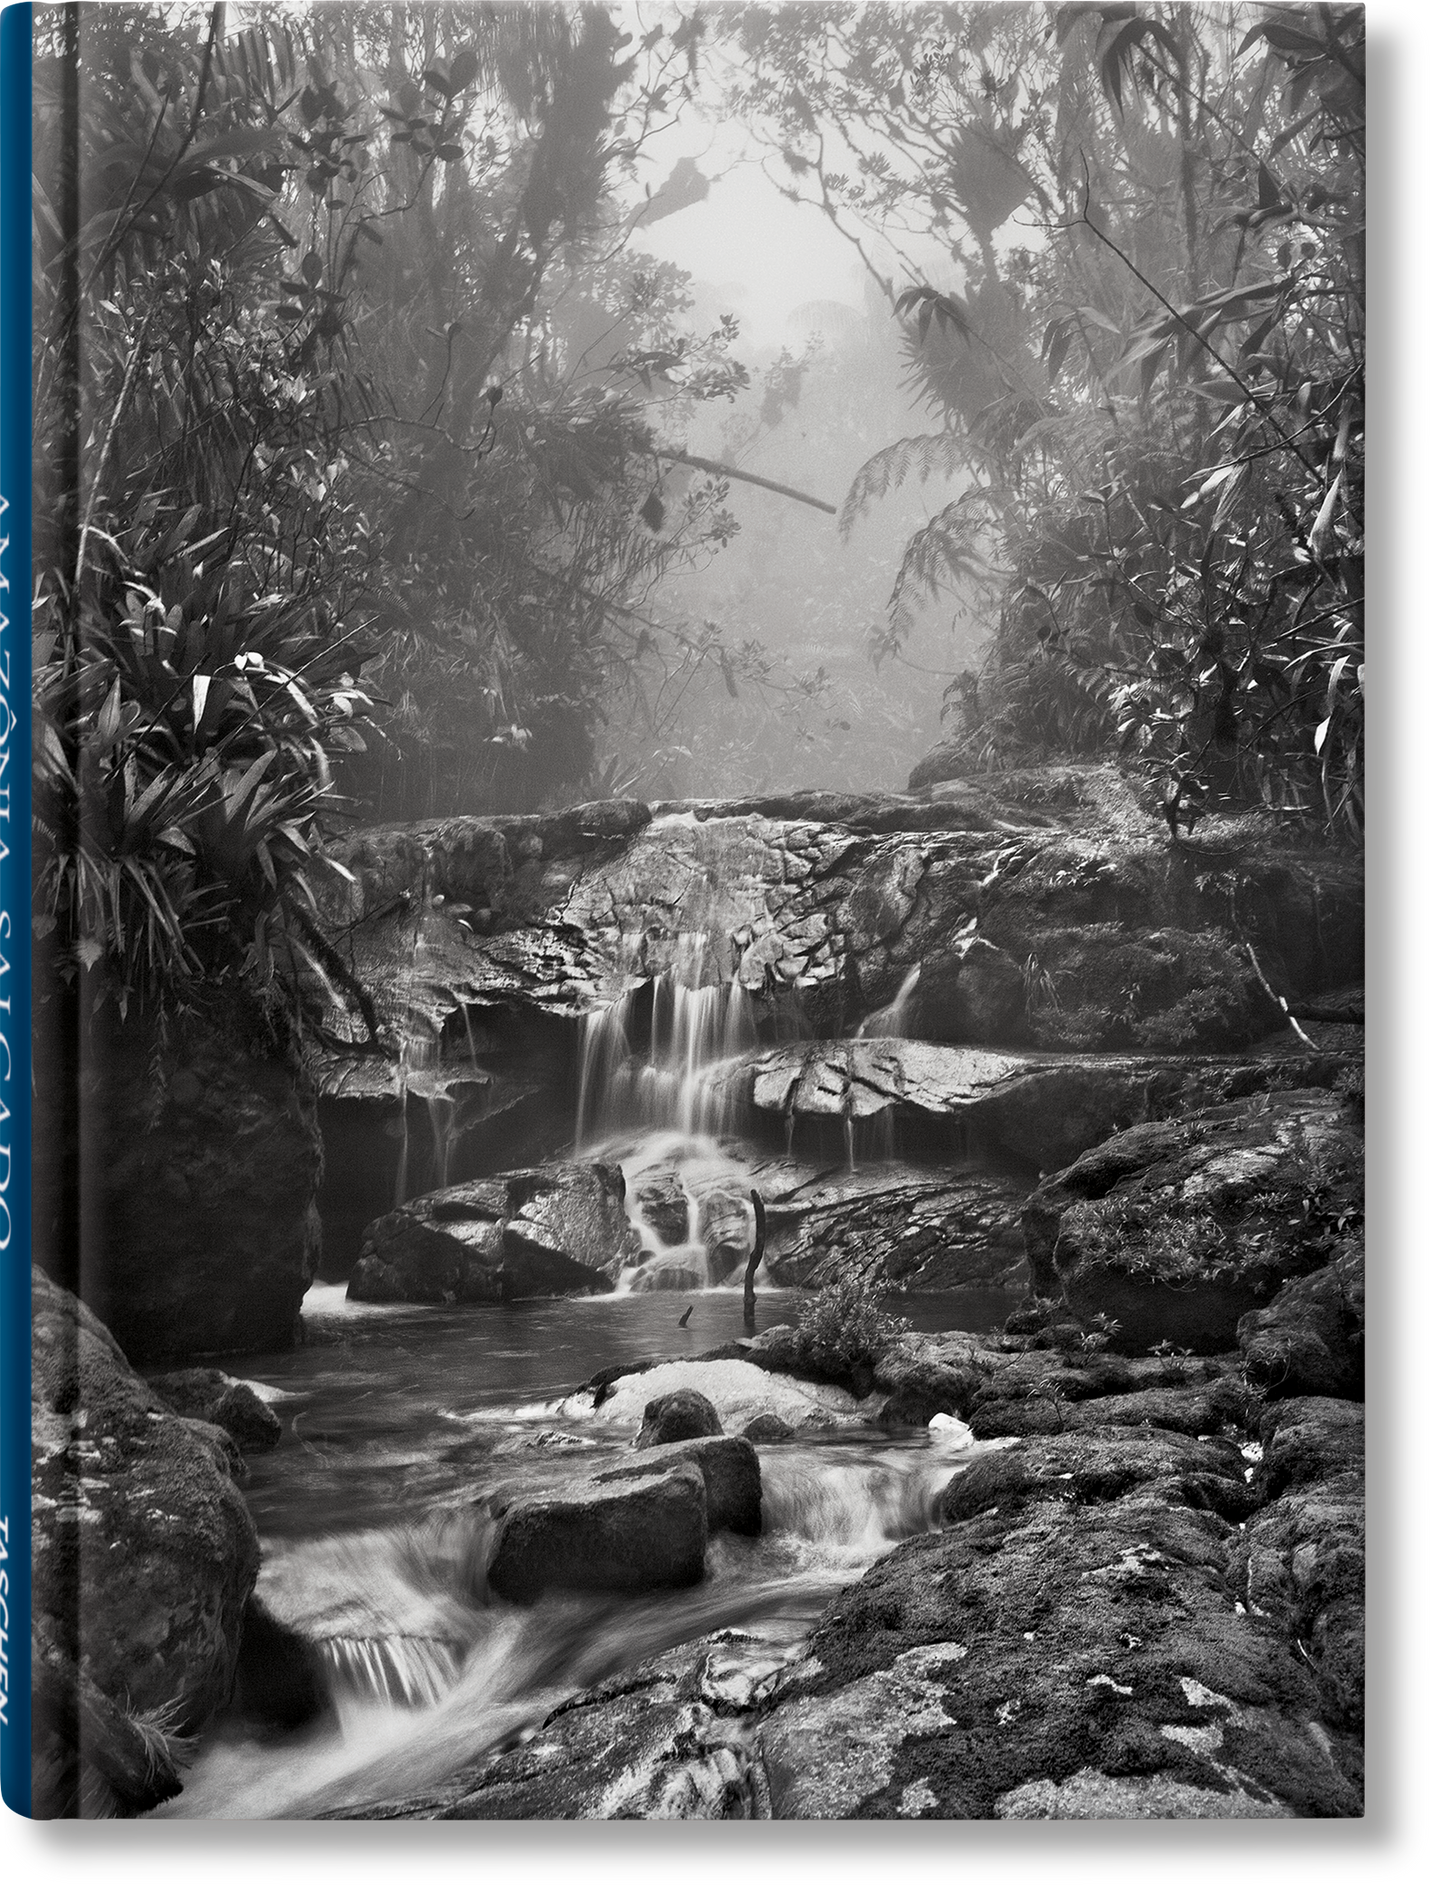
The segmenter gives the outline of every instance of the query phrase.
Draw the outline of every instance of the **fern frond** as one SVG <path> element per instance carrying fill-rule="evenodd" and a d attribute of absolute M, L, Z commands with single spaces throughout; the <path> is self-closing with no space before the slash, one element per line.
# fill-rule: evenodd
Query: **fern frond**
<path fill-rule="evenodd" d="M 967 439 L 957 431 L 947 430 L 937 434 L 900 439 L 871 457 L 855 476 L 839 516 L 839 532 L 845 540 L 873 502 L 913 477 L 924 481 L 932 474 L 953 475 L 970 464 Z"/>
<path fill-rule="evenodd" d="M 937 599 L 944 586 L 966 577 L 986 587 L 997 583 L 1004 575 L 978 550 L 989 527 L 989 501 L 983 491 L 973 490 L 948 503 L 911 537 L 903 555 L 886 610 L 890 644 L 896 649 L 909 634 L 916 611 L 926 598 Z"/>

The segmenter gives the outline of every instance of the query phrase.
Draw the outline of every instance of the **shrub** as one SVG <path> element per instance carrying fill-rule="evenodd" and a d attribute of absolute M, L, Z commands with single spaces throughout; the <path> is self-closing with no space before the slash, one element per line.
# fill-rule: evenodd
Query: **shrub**
<path fill-rule="evenodd" d="M 820 1374 L 826 1369 L 842 1375 L 866 1365 L 869 1369 L 906 1328 L 902 1319 L 884 1310 L 880 1291 L 861 1280 L 834 1283 L 816 1294 L 804 1306 L 795 1331 L 799 1355 L 811 1363 Z"/>

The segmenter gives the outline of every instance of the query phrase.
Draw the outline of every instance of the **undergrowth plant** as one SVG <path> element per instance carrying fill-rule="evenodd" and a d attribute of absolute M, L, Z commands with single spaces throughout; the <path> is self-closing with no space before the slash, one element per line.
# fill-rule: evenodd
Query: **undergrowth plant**
<path fill-rule="evenodd" d="M 837 1281 L 811 1296 L 803 1306 L 796 1324 L 796 1341 L 801 1353 L 821 1364 L 834 1363 L 845 1366 L 872 1365 L 907 1327 L 901 1318 L 885 1310 L 882 1291 L 862 1280 Z"/>

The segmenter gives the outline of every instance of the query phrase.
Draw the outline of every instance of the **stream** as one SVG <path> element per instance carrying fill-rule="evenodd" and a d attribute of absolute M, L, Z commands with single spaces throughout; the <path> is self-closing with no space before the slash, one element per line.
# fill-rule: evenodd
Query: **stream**
<path fill-rule="evenodd" d="M 893 1436 L 847 1417 L 786 1443 L 759 1445 L 765 1522 L 762 1537 L 712 1536 L 705 1581 L 693 1588 L 626 1598 L 549 1596 L 529 1609 L 487 1599 L 484 1578 L 491 1524 L 478 1499 L 503 1478 L 579 1473 L 626 1450 L 632 1425 L 603 1427 L 568 1393 L 602 1366 L 653 1356 L 698 1354 L 741 1331 L 736 1289 L 447 1308 L 347 1304 L 342 1286 L 315 1286 L 302 1307 L 307 1340 L 298 1350 L 227 1360 L 226 1371 L 253 1383 L 282 1415 L 286 1433 L 275 1452 L 251 1458 L 246 1498 L 263 1540 L 258 1599 L 319 1646 L 336 1708 L 336 1723 L 289 1739 L 220 1724 L 203 1744 L 181 1795 L 152 1814 L 153 1819 L 304 1817 L 434 1793 L 537 1726 L 550 1709 L 585 1687 L 721 1627 L 745 1627 L 781 1654 L 793 1650 L 842 1587 L 900 1538 L 929 1529 L 931 1501 L 971 1450 L 915 1432 Z M 1012 1299 L 1007 1292 L 969 1292 L 898 1301 L 917 1329 L 988 1328 Z M 758 1326 L 791 1320 L 800 1301 L 795 1293 L 760 1291 Z"/>
<path fill-rule="evenodd" d="M 793 1385 L 789 1397 L 801 1421 L 792 1440 L 760 1444 L 763 1534 L 713 1534 L 701 1584 L 638 1597 L 547 1595 L 527 1609 L 490 1597 L 485 1574 L 495 1525 L 486 1501 L 500 1483 L 577 1476 L 628 1452 L 643 1398 L 597 1406 L 577 1388 L 605 1367 L 700 1356 L 743 1330 L 739 1280 L 752 1229 L 724 1210 L 767 1174 L 769 1156 L 732 1137 L 729 1096 L 712 1077 L 756 1038 L 751 999 L 702 935 L 685 935 L 671 970 L 639 987 L 631 945 L 618 995 L 582 1021 L 574 1154 L 620 1162 L 643 1262 L 625 1269 L 614 1294 L 479 1305 L 381 1305 L 348 1301 L 344 1285 L 314 1285 L 303 1304 L 304 1343 L 286 1352 L 231 1359 L 221 1367 L 252 1384 L 284 1420 L 281 1446 L 252 1459 L 245 1494 L 263 1544 L 257 1598 L 279 1622 L 308 1636 L 320 1656 L 336 1716 L 288 1739 L 223 1720 L 205 1739 L 179 1796 L 154 1812 L 155 1819 L 290 1817 L 369 1811 L 465 1787 L 481 1762 L 536 1729 L 553 1707 L 599 1681 L 722 1628 L 746 1628 L 762 1659 L 791 1656 L 841 1588 L 899 1540 L 930 1530 L 935 1498 L 975 1447 L 966 1430 L 888 1434 L 871 1421 L 874 1410 L 835 1390 Z M 1018 1300 L 1009 1288 L 902 1297 L 896 1307 L 918 1330 L 991 1330 Z M 647 1183 L 661 1164 L 674 1168 L 686 1213 L 670 1237 L 650 1223 Z M 802 1295 L 769 1285 L 765 1265 L 758 1279 L 756 1329 L 796 1320 Z M 864 1023 L 864 1034 L 901 1032 L 916 970 L 891 1006 Z M 709 1363 L 718 1385 L 760 1374 L 752 1365 Z"/>

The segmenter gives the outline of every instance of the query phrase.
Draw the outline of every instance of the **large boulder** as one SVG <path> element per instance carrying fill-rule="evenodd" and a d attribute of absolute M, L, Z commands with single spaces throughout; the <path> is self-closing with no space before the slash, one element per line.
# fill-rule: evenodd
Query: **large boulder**
<path fill-rule="evenodd" d="M 1265 1396 L 1273 1398 L 1308 1395 L 1361 1398 L 1364 1392 L 1364 1324 L 1365 1272 L 1363 1243 L 1353 1238 L 1335 1246 L 1328 1265 L 1287 1285 L 1266 1308 L 1246 1313 L 1239 1322 L 1237 1334 L 1246 1376 Z"/>
<path fill-rule="evenodd" d="M 294 1339 L 301 1302 L 320 1260 L 320 1223 L 315 1200 L 323 1166 L 314 1090 L 290 1037 L 238 990 L 213 985 L 163 1030 L 144 1010 L 134 1010 L 121 1026 L 97 1020 L 78 1069 L 79 1100 L 66 1093 L 54 1073 L 37 1072 L 36 1250 L 58 1276 L 72 1269 L 61 1229 L 74 1211 L 70 1167 L 87 1180 L 87 1216 L 79 1236 L 79 1278 L 65 1280 L 138 1366 L 192 1361 L 198 1354 L 283 1349 Z"/>
<path fill-rule="evenodd" d="M 1340 1096 L 1317 1088 L 1256 1096 L 1187 1117 L 1137 1125 L 1098 1146 L 1042 1184 L 1023 1212 L 1023 1224 L 1035 1290 L 1048 1296 L 1061 1290 L 1078 1319 L 1110 1325 L 1124 1350 L 1143 1350 L 1166 1343 L 1195 1350 L 1229 1350 L 1245 1313 L 1269 1302 L 1289 1280 L 1311 1274 L 1331 1252 L 1342 1228 L 1360 1223 L 1363 1195 L 1363 1131 Z"/>
<path fill-rule="evenodd" d="M 987 1376 L 987 1365 L 981 1361 L 976 1339 L 965 1333 L 906 1333 L 895 1338 L 873 1366 L 872 1385 L 886 1397 L 879 1419 L 885 1426 L 906 1427 L 925 1426 L 938 1413 L 967 1416 Z"/>
<path fill-rule="evenodd" d="M 674 1466 L 610 1481 L 579 1480 L 527 1499 L 504 1498 L 487 1569 L 487 1585 L 501 1598 L 528 1605 L 547 1591 L 626 1593 L 695 1584 L 703 1578 L 708 1530 L 707 1489 L 694 1462 Z"/>
<path fill-rule="evenodd" d="M 242 1452 L 266 1452 L 279 1445 L 283 1431 L 279 1417 L 250 1385 L 212 1368 L 196 1368 L 156 1374 L 148 1379 L 152 1391 L 181 1416 L 215 1425 L 226 1432 Z"/>
<path fill-rule="evenodd" d="M 761 1533 L 762 1483 L 758 1457 L 752 1441 L 742 1436 L 716 1434 L 676 1441 L 631 1456 L 594 1474 L 595 1481 L 610 1482 L 683 1466 L 696 1468 L 704 1481 L 708 1532 L 727 1531 L 754 1537 Z"/>
<path fill-rule="evenodd" d="M 646 1404 L 635 1444 L 640 1450 L 694 1439 L 721 1435 L 721 1426 L 715 1407 L 699 1392 L 689 1387 L 667 1391 Z"/>
<path fill-rule="evenodd" d="M 1082 1432 L 1020 1443 L 969 1461 L 949 1482 L 937 1500 L 938 1519 L 944 1524 L 966 1521 L 998 1509 L 1012 1516 L 1035 1501 L 1052 1497 L 1081 1505 L 1114 1501 L 1142 1487 L 1158 1485 L 1156 1492 L 1188 1505 L 1219 1509 L 1220 1498 L 1227 1496 L 1239 1518 L 1250 1513 L 1251 1499 L 1246 1480 L 1247 1468 L 1234 1444 L 1199 1440 L 1167 1430 L 1105 1424 Z"/>
<path fill-rule="evenodd" d="M 805 1657 L 785 1671 L 756 1732 L 775 1818 L 1267 1818 L 1358 1816 L 1362 1804 L 1358 1757 L 1332 1722 L 1332 1701 L 1284 1619 L 1241 1611 L 1230 1565 L 1246 1465 L 1237 1448 L 1148 1431 L 1109 1431 L 996 1453 L 971 1464 L 947 1488 L 941 1507 L 956 1524 L 899 1545 L 844 1591 L 810 1639 Z"/>
<path fill-rule="evenodd" d="M 114 1339 L 85 1306 L 37 1272 L 32 1284 L 33 1636 L 36 1692 L 34 1718 L 36 1808 L 48 1815 L 104 1815 L 142 1810 L 179 1790 L 178 1742 L 196 1733 L 231 1696 L 246 1604 L 259 1570 L 259 1547 L 251 1519 L 205 1424 L 190 1425 L 159 1401 L 131 1369 Z"/>
<path fill-rule="evenodd" d="M 414 1200 L 370 1225 L 349 1284 L 348 1297 L 367 1302 L 495 1303 L 523 1297 L 584 1295 L 614 1290 L 622 1271 L 639 1260 L 638 1240 L 625 1210 L 625 1182 L 617 1165 L 579 1162 L 467 1182 Z"/>

